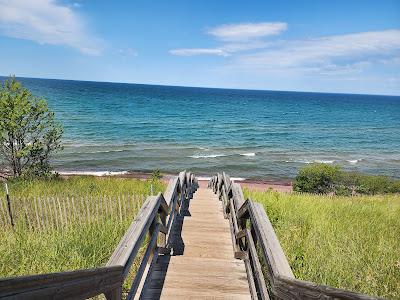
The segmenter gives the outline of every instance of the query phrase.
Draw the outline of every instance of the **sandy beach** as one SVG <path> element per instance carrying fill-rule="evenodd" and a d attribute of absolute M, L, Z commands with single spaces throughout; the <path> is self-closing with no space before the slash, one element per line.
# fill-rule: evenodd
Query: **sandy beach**
<path fill-rule="evenodd" d="M 270 188 L 276 191 L 281 192 L 292 192 L 292 186 L 291 182 L 275 181 L 277 182 L 271 181 L 262 181 L 245 180 L 241 181 L 235 181 L 240 184 L 242 188 L 247 188 L 251 190 L 264 191 L 270 189 Z M 206 187 L 208 183 L 208 180 L 199 180 L 199 183 L 200 187 Z"/>

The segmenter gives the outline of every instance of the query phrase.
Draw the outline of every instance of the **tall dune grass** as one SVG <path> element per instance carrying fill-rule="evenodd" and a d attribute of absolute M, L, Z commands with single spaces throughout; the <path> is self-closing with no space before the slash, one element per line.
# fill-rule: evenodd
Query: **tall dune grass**
<path fill-rule="evenodd" d="M 392 299 L 400 299 L 400 195 L 343 197 L 302 194 L 288 194 L 269 191 L 263 192 L 245 190 L 245 196 L 263 204 L 276 232 L 296 278 Z"/>
<path fill-rule="evenodd" d="M 0 277 L 5 277 L 63 271 L 102 266 L 106 262 L 134 218 L 152 187 L 154 194 L 164 190 L 164 184 L 157 181 L 143 181 L 130 179 L 110 178 L 84 177 L 40 181 L 16 182 L 10 184 L 11 203 L 15 221 L 15 227 L 11 228 L 4 193 L 0 199 Z"/>

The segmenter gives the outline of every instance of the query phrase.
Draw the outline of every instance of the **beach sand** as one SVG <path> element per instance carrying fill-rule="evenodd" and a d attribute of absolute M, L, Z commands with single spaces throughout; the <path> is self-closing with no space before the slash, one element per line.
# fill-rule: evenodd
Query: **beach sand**
<path fill-rule="evenodd" d="M 275 181 L 261 181 L 246 180 L 242 181 L 235 181 L 240 184 L 242 188 L 247 188 L 251 190 L 262 191 L 264 191 L 270 189 L 270 188 L 276 191 L 281 192 L 291 192 L 293 191 L 291 182 Z M 199 183 L 200 187 L 206 187 L 209 181 L 205 180 L 199 180 Z"/>

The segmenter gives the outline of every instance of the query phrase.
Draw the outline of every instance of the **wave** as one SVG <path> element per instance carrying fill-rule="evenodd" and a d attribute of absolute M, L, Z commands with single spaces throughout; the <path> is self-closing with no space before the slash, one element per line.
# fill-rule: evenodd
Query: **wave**
<path fill-rule="evenodd" d="M 85 152 L 87 151 L 80 152 L 78 153 L 89 154 L 104 153 L 120 152 L 127 151 L 124 149 L 117 149 L 115 150 L 103 150 L 93 151 L 89 151 Z"/>
<path fill-rule="evenodd" d="M 313 160 L 302 159 L 298 160 L 285 160 L 286 163 L 293 163 L 291 162 L 300 163 L 308 164 L 317 163 L 332 164 L 336 161 L 334 160 L 329 160 L 315 159 Z"/>
<path fill-rule="evenodd" d="M 209 151 L 210 149 L 205 147 L 197 146 L 198 149 L 206 151 Z"/>
<path fill-rule="evenodd" d="M 256 155 L 255 153 L 241 153 L 243 154 L 238 154 L 242 156 L 252 157 Z"/>
<path fill-rule="evenodd" d="M 211 154 L 209 155 L 195 155 L 189 156 L 189 158 L 193 158 L 197 159 L 202 158 L 209 158 L 224 157 L 228 155 L 222 154 Z"/>
<path fill-rule="evenodd" d="M 59 171 L 58 173 L 61 175 L 82 175 L 101 176 L 111 176 L 124 175 L 130 173 L 127 171 Z"/>
<path fill-rule="evenodd" d="M 334 160 L 315 160 L 308 163 L 321 163 L 328 164 L 332 164 L 336 161 Z"/>
<path fill-rule="evenodd" d="M 355 159 L 353 160 L 346 160 L 348 163 L 353 164 L 353 165 L 358 163 L 359 162 L 363 160 L 361 159 Z"/>

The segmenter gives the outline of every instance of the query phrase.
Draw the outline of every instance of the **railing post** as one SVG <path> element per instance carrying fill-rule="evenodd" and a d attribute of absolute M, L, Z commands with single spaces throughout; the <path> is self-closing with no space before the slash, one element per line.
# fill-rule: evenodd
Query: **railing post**
<path fill-rule="evenodd" d="M 167 225 L 167 213 L 163 211 L 160 214 L 160 220 L 162 225 L 165 226 Z M 161 247 L 166 247 L 167 237 L 167 233 L 161 233 L 160 244 Z M 172 213 L 172 209 L 170 213 L 171 215 Z"/>
<path fill-rule="evenodd" d="M 119 287 L 105 293 L 104 294 L 107 300 L 121 300 L 122 298 L 122 284 L 121 282 L 121 287 Z"/>

